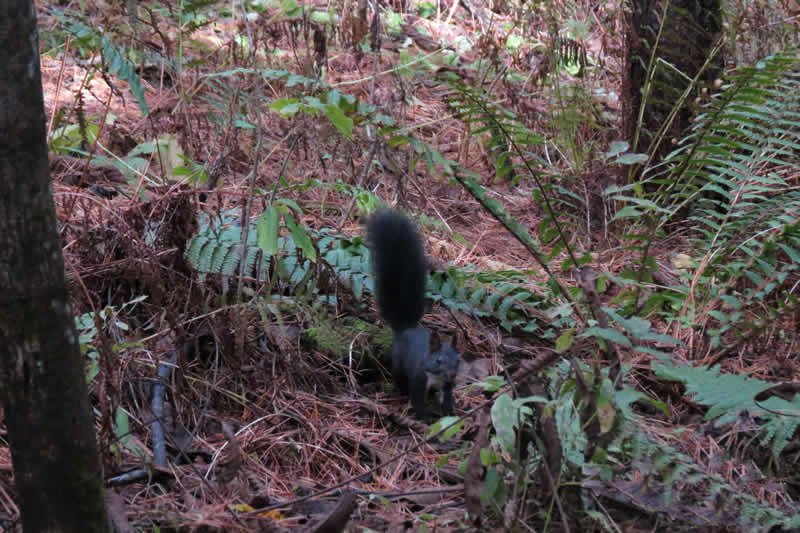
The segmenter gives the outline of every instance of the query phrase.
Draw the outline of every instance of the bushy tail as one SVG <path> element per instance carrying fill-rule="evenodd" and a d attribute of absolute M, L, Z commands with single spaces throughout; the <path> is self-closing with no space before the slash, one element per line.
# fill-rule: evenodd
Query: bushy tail
<path fill-rule="evenodd" d="M 377 303 L 383 317 L 396 332 L 416 326 L 424 312 L 424 297 L 427 279 L 427 266 L 421 237 L 413 222 L 407 217 L 399 212 L 387 209 L 376 212 L 367 223 L 367 238 L 371 246 Z"/>

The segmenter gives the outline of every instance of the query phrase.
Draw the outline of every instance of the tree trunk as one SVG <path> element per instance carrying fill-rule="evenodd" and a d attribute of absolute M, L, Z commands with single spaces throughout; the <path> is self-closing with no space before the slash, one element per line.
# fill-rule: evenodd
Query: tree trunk
<path fill-rule="evenodd" d="M 106 516 L 102 480 L 95 433 L 79 346 L 70 305 L 61 247 L 50 184 L 35 9 L 32 0 L 10 0 L 0 3 L 0 387 L 24 531 L 107 531 L 109 527 Z"/>
<path fill-rule="evenodd" d="M 700 72 L 722 30 L 722 9 L 720 0 L 633 0 L 628 23 L 628 77 L 626 85 L 626 103 L 624 115 L 624 130 L 634 152 L 645 153 L 651 149 L 655 134 L 668 118 L 670 112 L 693 78 Z M 681 138 L 687 131 L 692 113 L 690 105 L 701 89 L 697 86 L 697 92 L 688 98 L 666 131 L 665 136 L 656 150 L 656 162 L 674 148 L 672 140 Z M 640 134 L 636 140 L 634 135 L 648 77 L 647 69 L 655 46 L 654 70 L 645 106 Z M 700 80 L 710 86 L 723 66 L 721 54 L 712 61 Z"/>

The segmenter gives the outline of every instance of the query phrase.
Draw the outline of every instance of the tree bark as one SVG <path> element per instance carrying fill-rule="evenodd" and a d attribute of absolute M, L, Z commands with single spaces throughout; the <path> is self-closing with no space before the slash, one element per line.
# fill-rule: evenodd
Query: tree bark
<path fill-rule="evenodd" d="M 50 182 L 45 131 L 45 119 L 34 5 L 31 0 L 10 0 L 0 3 L 0 387 L 24 531 L 109 531 L 95 433 L 79 345 L 72 314 Z"/>
<path fill-rule="evenodd" d="M 633 141 L 648 73 L 647 68 L 656 45 L 655 56 L 661 61 L 656 61 L 645 109 L 639 138 L 631 147 L 631 151 L 643 153 L 650 150 L 655 134 L 666 120 L 671 110 L 692 79 L 702 68 L 722 30 L 722 9 L 720 0 L 632 0 L 628 24 L 628 74 L 624 115 L 624 131 L 627 139 Z M 687 132 L 692 114 L 691 104 L 694 94 L 681 108 L 666 133 L 666 138 L 656 151 L 656 161 L 674 149 L 671 139 L 680 139 Z M 700 81 L 709 87 L 722 68 L 722 56 L 717 56 L 704 73 Z M 700 87 L 696 87 L 696 93 L 700 93 Z"/>

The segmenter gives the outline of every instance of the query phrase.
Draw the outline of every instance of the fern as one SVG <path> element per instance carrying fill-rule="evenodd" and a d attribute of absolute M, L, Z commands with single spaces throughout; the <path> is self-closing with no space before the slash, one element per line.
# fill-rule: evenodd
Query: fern
<path fill-rule="evenodd" d="M 149 114 L 149 110 L 139 75 L 136 73 L 135 66 L 126 56 L 126 50 L 113 43 L 108 36 L 103 35 L 101 39 L 101 48 L 103 59 L 110 73 L 127 82 L 138 103 L 141 113 L 145 116 Z"/>
<path fill-rule="evenodd" d="M 270 257 L 263 254 L 256 242 L 257 234 L 254 227 L 248 234 L 248 243 L 243 247 L 241 241 L 241 228 L 237 223 L 237 216 L 232 212 L 226 212 L 216 219 L 202 213 L 199 222 L 200 229 L 197 234 L 187 242 L 185 255 L 190 264 L 197 270 L 200 281 L 204 281 L 209 273 L 228 277 L 233 276 L 237 271 L 241 261 L 245 260 L 245 273 L 261 281 L 268 281 L 268 271 L 262 266 L 256 267 L 257 260 L 268 261 Z M 297 254 L 291 237 L 282 237 L 279 241 L 279 250 L 288 255 Z"/>
<path fill-rule="evenodd" d="M 717 233 L 727 241 L 733 232 L 719 231 L 714 228 L 725 223 L 739 228 L 746 227 L 753 218 L 753 209 L 788 190 L 786 177 L 762 171 L 771 168 L 798 168 L 797 151 L 800 147 L 800 131 L 798 127 L 800 95 L 800 60 L 794 52 L 767 58 L 756 66 L 743 68 L 732 76 L 724 90 L 695 121 L 691 132 L 683 142 L 683 147 L 670 154 L 665 162 L 673 168 L 666 178 L 653 180 L 660 188 L 650 199 L 674 212 L 694 202 L 697 213 L 694 220 L 706 226 L 712 226 L 708 238 Z"/>
<path fill-rule="evenodd" d="M 478 317 L 494 318 L 499 321 L 500 326 L 507 331 L 519 331 L 538 335 L 542 338 L 553 339 L 559 327 L 572 327 L 574 323 L 570 316 L 560 317 L 551 315 L 551 303 L 543 296 L 535 293 L 529 288 L 532 272 L 514 271 L 488 272 L 474 272 L 467 269 L 448 268 L 450 269 L 433 273 L 429 282 L 429 295 L 433 301 L 440 303 L 453 311 L 466 313 Z"/>
<path fill-rule="evenodd" d="M 658 512 L 674 523 L 694 527 L 715 527 L 749 531 L 767 529 L 774 526 L 787 527 L 798 520 L 797 512 L 777 509 L 759 501 L 734 483 L 696 463 L 692 458 L 660 440 L 655 439 L 633 420 L 627 420 L 622 426 L 622 435 L 619 443 L 632 453 L 632 458 L 620 458 L 631 467 L 627 473 L 619 472 L 615 478 L 605 483 L 590 481 L 583 483 L 600 494 L 613 497 L 648 512 Z M 719 509 L 714 502 L 724 502 L 724 507 Z"/>
<path fill-rule="evenodd" d="M 191 265 L 199 272 L 201 279 L 210 273 L 230 277 L 244 261 L 244 272 L 258 281 L 270 281 L 270 270 L 264 263 L 274 260 L 274 272 L 278 279 L 292 283 L 296 291 L 301 280 L 307 279 L 318 254 L 305 229 L 292 217 L 292 210 L 300 211 L 298 204 L 287 200 L 276 200 L 257 220 L 250 223 L 247 243 L 243 246 L 241 242 L 242 236 L 237 210 L 228 210 L 213 218 L 201 213 L 198 234 L 188 241 L 185 254 Z M 279 236 L 279 223 L 281 216 L 289 232 L 286 236 Z"/>
<path fill-rule="evenodd" d="M 217 134 L 222 134 L 230 123 L 240 128 L 251 129 L 255 127 L 248 119 L 238 101 L 240 94 L 232 84 L 225 83 L 223 79 L 212 77 L 207 80 L 207 90 L 200 98 L 206 105 L 206 114 L 210 123 L 214 126 Z"/>
<path fill-rule="evenodd" d="M 636 402 L 647 403 L 659 411 L 668 412 L 667 406 L 626 385 L 617 391 L 609 380 L 607 370 L 603 370 L 598 397 L 603 406 L 596 411 L 601 428 L 609 428 L 600 437 L 610 436 L 607 445 L 587 461 L 585 457 L 587 448 L 590 444 L 579 411 L 578 379 L 571 374 L 572 364 L 562 362 L 548 371 L 550 401 L 539 398 L 520 398 L 518 402 L 529 400 L 546 403 L 541 412 L 551 412 L 555 415 L 563 460 L 562 471 L 552 473 L 567 483 L 570 475 L 581 477 L 580 486 L 594 496 L 619 502 L 648 514 L 658 514 L 674 528 L 729 527 L 738 530 L 752 530 L 774 526 L 788 527 L 800 518 L 794 509 L 776 508 L 757 500 L 747 486 L 741 486 L 696 461 L 661 436 L 651 432 L 633 407 Z M 688 378 L 691 386 L 703 390 L 715 377 L 713 372 L 704 374 L 702 379 Z M 686 378 L 697 369 L 669 367 L 670 371 L 681 373 Z M 597 519 L 603 518 L 589 507 L 586 514 Z M 592 372 L 589 365 L 579 364 L 580 372 Z M 493 421 L 498 427 L 498 418 L 493 408 Z M 534 473 L 534 467 L 517 471 Z M 585 472 L 595 474 L 584 478 Z M 739 396 L 739 391 L 728 391 Z"/>
<path fill-rule="evenodd" d="M 800 167 L 797 155 L 800 143 L 800 59 L 795 50 L 766 58 L 757 65 L 740 69 L 729 77 L 729 82 L 696 119 L 689 134 L 661 164 L 646 169 L 642 182 L 616 191 L 639 191 L 636 196 L 621 194 L 614 197 L 628 204 L 617 215 L 617 219 L 632 218 L 639 227 L 628 233 L 629 247 L 642 250 L 642 265 L 651 265 L 648 254 L 654 236 L 679 213 L 688 213 L 692 229 L 692 243 L 700 255 L 695 262 L 697 267 L 688 283 L 693 287 L 692 300 L 685 300 L 684 313 L 715 319 L 719 326 L 710 329 L 712 347 L 721 345 L 726 333 L 739 330 L 738 338 L 729 340 L 735 344 L 758 331 L 778 314 L 798 304 L 788 282 L 800 263 L 800 192 L 790 180 Z M 766 316 L 745 320 L 748 308 L 766 309 Z M 646 268 L 641 268 L 639 278 L 643 281 Z M 676 292 L 678 298 L 683 299 L 688 294 Z"/>
<path fill-rule="evenodd" d="M 468 269 L 451 268 L 446 271 L 436 272 L 429 278 L 428 298 L 453 310 L 484 318 L 495 318 L 506 331 L 520 331 L 535 333 L 544 338 L 553 338 L 557 328 L 574 326 L 568 309 L 562 312 L 552 309 L 552 304 L 531 290 L 528 272 L 512 271 L 488 273 L 474 272 Z M 248 244 L 243 248 L 241 244 L 241 229 L 238 225 L 238 214 L 231 211 L 214 218 L 203 215 L 200 220 L 198 233 L 187 242 L 185 256 L 202 282 L 211 274 L 228 278 L 235 275 L 244 256 L 246 262 L 245 272 L 259 282 L 270 282 L 270 261 L 274 262 L 272 273 L 295 294 L 320 294 L 319 272 L 303 254 L 299 253 L 295 240 L 289 235 L 278 237 L 278 253 L 272 256 L 257 245 L 257 229 L 253 226 L 248 233 Z M 309 232 L 316 242 L 322 261 L 334 274 L 339 284 L 350 290 L 358 300 L 362 300 L 365 294 L 374 292 L 370 253 L 360 236 L 348 238 L 324 229 L 318 232 Z"/>
<path fill-rule="evenodd" d="M 796 395 L 791 402 L 774 396 L 759 404 L 753 398 L 759 393 L 774 385 L 771 383 L 735 374 L 721 374 L 718 366 L 712 368 L 658 364 L 653 366 L 656 375 L 665 379 L 683 383 L 693 400 L 708 407 L 706 419 L 715 419 L 718 425 L 733 422 L 740 414 L 747 412 L 755 415 L 764 423 L 761 429 L 762 443 L 770 446 L 773 456 L 777 459 L 788 443 L 800 424 L 800 395 Z M 777 412 L 789 413 L 789 416 L 775 413 Z"/>
<path fill-rule="evenodd" d="M 136 71 L 135 65 L 129 58 L 131 51 L 114 43 L 109 36 L 90 26 L 78 20 L 76 15 L 58 10 L 54 10 L 55 17 L 62 23 L 64 30 L 86 46 L 97 49 L 101 52 L 104 63 L 109 72 L 127 83 L 136 99 L 141 112 L 145 116 L 149 114 L 149 110 L 140 78 Z"/>
<path fill-rule="evenodd" d="M 529 129 L 510 111 L 493 103 L 487 95 L 477 89 L 468 86 L 453 76 L 448 76 L 447 81 L 454 92 L 447 100 L 447 104 L 452 108 L 457 117 L 465 123 L 473 136 L 488 133 L 490 154 L 495 166 L 497 178 L 508 178 L 516 176 L 520 171 L 527 175 L 531 174 L 530 161 L 537 161 L 543 163 L 538 155 L 530 150 L 534 147 L 544 145 L 543 137 Z M 513 156 L 520 156 L 521 164 L 518 169 L 515 165 Z"/>
<path fill-rule="evenodd" d="M 374 292 L 374 286 L 372 277 L 369 273 L 371 269 L 369 251 L 360 237 L 349 239 L 332 235 L 324 229 L 318 242 L 320 249 L 324 250 L 323 260 L 333 268 L 342 284 L 349 288 L 357 299 L 362 300 L 365 291 Z"/>
<path fill-rule="evenodd" d="M 449 76 L 447 81 L 455 93 L 447 100 L 458 116 L 470 126 L 473 134 L 485 131 L 492 131 L 494 135 L 502 135 L 508 145 L 509 152 L 498 158 L 498 162 L 509 167 L 501 173 L 527 176 L 535 183 L 534 197 L 544 209 L 544 216 L 540 228 L 539 242 L 535 239 L 517 223 L 501 205 L 486 194 L 484 189 L 472 175 L 451 162 L 450 170 L 456 179 L 527 248 L 544 270 L 550 274 L 549 259 L 565 251 L 568 257 L 562 269 L 586 264 L 588 256 L 580 257 L 573 251 L 567 229 L 571 225 L 563 223 L 562 216 L 570 217 L 578 213 L 574 210 L 559 210 L 554 193 L 562 189 L 552 187 L 544 182 L 541 176 L 532 165 L 547 166 L 537 154 L 531 151 L 533 147 L 543 144 L 542 137 L 529 129 L 511 112 L 489 102 L 487 95 L 477 89 L 467 86 L 459 80 Z M 560 293 L 568 300 L 572 299 L 559 284 Z M 565 197 L 565 203 L 574 203 L 574 197 Z M 541 242 L 553 245 L 547 252 Z M 578 227 L 574 218 L 570 221 L 572 227 Z M 514 159 L 520 162 L 515 165 Z"/>

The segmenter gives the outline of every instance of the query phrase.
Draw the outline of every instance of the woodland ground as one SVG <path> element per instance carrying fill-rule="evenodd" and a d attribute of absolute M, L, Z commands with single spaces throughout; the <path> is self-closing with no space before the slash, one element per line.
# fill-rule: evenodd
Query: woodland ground
<path fill-rule="evenodd" d="M 264 107 L 256 115 L 253 102 L 274 100 L 291 92 L 284 83 L 256 84 L 251 77 L 208 77 L 250 63 L 236 36 L 247 35 L 247 24 L 223 16 L 181 37 L 164 9 L 133 25 L 120 6 L 98 2 L 71 3 L 90 28 L 103 28 L 120 44 L 184 59 L 182 72 L 139 58 L 147 66 L 139 71 L 150 114 L 145 117 L 125 81 L 97 70 L 98 53 L 51 11 L 61 2 L 38 2 L 40 45 L 49 133 L 73 124 L 73 145 L 95 155 L 94 160 L 58 149 L 50 155 L 53 187 L 77 316 L 109 308 L 99 332 L 86 323 L 84 343 L 107 480 L 144 464 L 137 450 L 151 453 L 149 388 L 157 363 L 177 353 L 165 417 L 175 460 L 151 482 L 120 483 L 110 489 L 112 514 L 135 529 L 266 530 L 305 527 L 328 514 L 342 495 L 340 490 L 305 502 L 302 497 L 332 487 L 355 489 L 358 497 L 351 524 L 379 531 L 419 530 L 460 531 L 475 527 L 466 519 L 465 485 L 476 482 L 458 468 L 477 436 L 478 424 L 472 418 L 454 440 L 424 443 L 426 429 L 404 416 L 409 406 L 378 379 L 359 376 L 352 359 L 371 344 L 356 334 L 331 350 L 312 333 L 355 317 L 374 324 L 378 316 L 369 298 L 357 299 L 342 288 L 335 308 L 311 301 L 275 315 L 276 305 L 236 304 L 231 281 L 212 276 L 201 281 L 183 256 L 185 243 L 199 229 L 198 213 L 240 212 L 249 191 L 248 175 L 256 162 L 253 218 L 277 198 L 294 201 L 303 209 L 297 220 L 314 231 L 327 228 L 348 236 L 362 235 L 363 191 L 419 214 L 428 252 L 437 267 L 471 265 L 478 270 L 531 270 L 531 291 L 547 280 L 524 248 L 456 182 L 419 164 L 409 176 L 406 151 L 375 149 L 362 130 L 348 141 L 323 118 L 286 119 Z M 512 107 L 531 129 L 554 139 L 560 135 L 551 113 L 552 92 L 539 90 L 541 59 L 531 49 L 509 50 L 503 33 L 514 23 L 510 13 L 493 13 L 490 25 L 456 3 L 433 15 L 409 17 L 397 34 L 385 34 L 377 66 L 374 54 L 342 43 L 359 31 L 357 21 L 344 22 L 327 44 L 326 81 L 335 88 L 379 107 L 433 148 L 481 176 L 493 195 L 523 227 L 536 228 L 543 214 L 532 201 L 533 183 L 496 179 L 485 135 L 469 135 L 446 101 L 448 89 L 432 77 L 430 64 L 414 64 L 398 48 L 407 37 L 414 42 L 408 49 L 422 56 L 438 50 L 438 43 L 474 42 L 461 60 L 487 58 L 517 76 L 486 80 L 497 99 Z M 589 29 L 582 42 L 601 67 L 589 70 L 588 79 L 565 78 L 596 93 L 586 99 L 572 140 L 586 160 L 580 166 L 566 153 L 546 153 L 553 165 L 545 173 L 567 173 L 591 195 L 608 185 L 610 171 L 597 161 L 621 130 L 622 21 L 590 2 L 575 2 L 572 21 Z M 721 437 L 677 386 L 652 376 L 649 355 L 626 353 L 632 384 L 671 405 L 672 418 L 654 416 L 647 422 L 649 431 L 760 501 L 782 504 L 792 499 L 773 479 L 749 482 L 750 464 L 722 457 Z M 496 323 L 434 306 L 423 322 L 434 330 L 453 333 L 468 362 L 464 382 L 507 373 L 522 361 L 546 357 L 555 340 L 507 333 Z M 698 363 L 719 362 L 724 370 L 772 381 L 790 380 L 799 376 L 798 337 L 777 335 L 798 330 L 796 315 L 732 355 L 718 361 L 710 351 Z M 281 21 L 272 9 L 249 24 L 274 67 L 313 77 L 314 58 L 308 26 Z M 635 260 L 601 225 L 591 229 L 580 246 L 591 251 L 596 269 L 617 274 Z M 18 517 L 8 448 L 0 446 L 0 512 L 9 524 Z M 456 393 L 457 414 L 469 413 L 487 400 L 479 389 L 461 386 Z M 686 244 L 680 231 L 656 243 L 653 256 L 665 263 Z M 639 513 L 621 504 L 606 510 L 622 530 L 637 531 Z M 198 185 L 172 171 L 175 167 L 206 168 L 211 178 Z M 248 119 L 264 126 L 260 143 L 248 128 L 236 128 L 233 120 L 243 108 Z M 140 172 L 128 175 L 104 161 L 136 159 Z M 548 28 L 543 15 L 528 39 L 546 38 Z M 245 303 L 272 288 L 251 282 Z M 165 150 L 130 152 L 158 139 Z M 502 518 L 487 516 L 484 530 L 500 527 Z M 691 338 L 671 356 L 685 359 Z M 531 530 L 542 530 L 544 514 L 531 520 Z M 547 491 L 541 488 L 542 507 L 550 506 Z"/>

